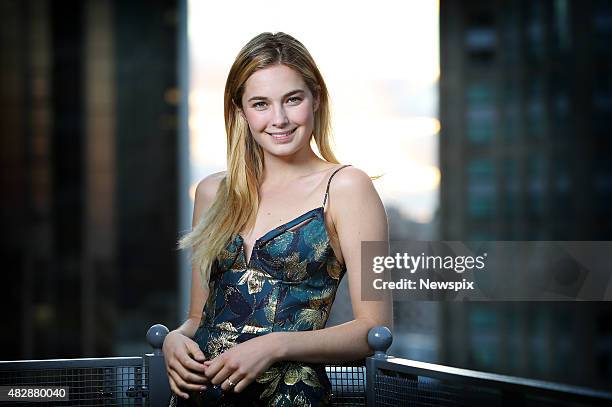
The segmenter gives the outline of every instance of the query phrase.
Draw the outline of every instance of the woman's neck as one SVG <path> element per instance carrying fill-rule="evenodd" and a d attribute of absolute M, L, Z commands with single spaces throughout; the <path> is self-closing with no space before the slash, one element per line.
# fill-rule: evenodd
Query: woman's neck
<path fill-rule="evenodd" d="M 262 182 L 273 184 L 284 184 L 303 176 L 309 175 L 323 168 L 325 161 L 318 157 L 309 146 L 300 152 L 290 156 L 286 156 L 282 157 L 264 153 L 264 169 Z"/>

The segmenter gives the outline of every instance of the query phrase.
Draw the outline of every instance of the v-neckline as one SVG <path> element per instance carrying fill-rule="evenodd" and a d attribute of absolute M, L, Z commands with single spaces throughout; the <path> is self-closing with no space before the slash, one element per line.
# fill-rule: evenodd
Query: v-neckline
<path fill-rule="evenodd" d="M 259 238 L 255 240 L 251 248 L 251 252 L 247 259 L 247 255 L 244 244 L 244 239 L 240 233 L 237 233 L 237 237 L 240 241 L 240 245 L 242 249 L 243 257 L 244 255 L 245 264 L 248 268 L 252 259 L 254 251 L 260 243 L 266 241 L 270 240 L 273 236 L 268 236 L 277 233 L 276 236 L 281 234 L 285 232 L 292 227 L 304 220 L 308 219 L 308 216 L 315 212 L 319 211 L 323 212 L 324 208 L 323 206 L 319 206 L 319 207 L 309 210 L 282 224 L 277 226 L 265 233 Z"/>

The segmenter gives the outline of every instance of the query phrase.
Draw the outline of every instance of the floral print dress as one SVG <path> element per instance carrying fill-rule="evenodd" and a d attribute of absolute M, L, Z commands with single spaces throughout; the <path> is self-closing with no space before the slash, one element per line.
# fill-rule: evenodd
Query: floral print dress
<path fill-rule="evenodd" d="M 255 242 L 251 257 L 247 264 L 242 237 L 237 234 L 219 256 L 212 269 L 210 281 L 210 296 L 204 308 L 202 321 L 194 337 L 207 358 L 211 359 L 238 344 L 254 337 L 278 331 L 304 331 L 324 328 L 339 284 L 346 271 L 334 254 L 325 225 L 324 210 L 332 177 L 346 165 L 334 170 L 328 181 L 323 204 L 270 231 Z M 192 393 L 187 401 L 173 394 L 170 406 L 319 406 L 330 405 L 331 385 L 322 364 L 283 361 L 274 364 L 240 393 L 224 392 L 217 386 L 210 386 L 202 392 Z"/>

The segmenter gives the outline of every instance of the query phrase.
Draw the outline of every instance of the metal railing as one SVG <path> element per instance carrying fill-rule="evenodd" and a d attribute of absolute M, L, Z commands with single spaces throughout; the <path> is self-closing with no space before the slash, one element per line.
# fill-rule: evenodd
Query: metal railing
<path fill-rule="evenodd" d="M 455 368 L 392 357 L 385 354 L 393 340 L 390 331 L 384 327 L 376 327 L 369 332 L 368 341 L 376 353 L 362 362 L 326 365 L 326 371 L 332 384 L 334 406 L 469 406 L 492 405 L 507 406 L 581 406 L 612 405 L 612 393 L 579 387 Z M 168 406 L 170 393 L 161 346 L 168 330 L 164 325 L 154 325 L 147 333 L 147 340 L 153 349 L 153 353 L 137 357 L 79 359 L 67 359 L 0 362 L 0 386 L 56 386 L 69 388 L 69 400 L 35 404 L 37 405 L 90 406 Z"/>
<path fill-rule="evenodd" d="M 138 357 L 122 357 L 9 361 L 0 361 L 0 386 L 7 386 L 16 388 L 39 387 L 64 387 L 68 389 L 69 400 L 42 402 L 42 396 L 35 405 L 87 406 L 167 406 L 170 393 L 161 346 L 168 330 L 164 325 L 154 325 L 147 331 L 146 339 L 153 349 L 153 353 Z M 26 405 L 34 400 L 20 402 L 20 397 L 9 401 L 0 401 L 0 405 L 15 404 Z"/>
<path fill-rule="evenodd" d="M 612 393 L 581 387 L 457 368 L 392 357 L 385 354 L 392 341 L 391 333 L 385 327 L 378 327 L 369 332 L 368 342 L 375 351 L 375 356 L 366 359 L 367 406 L 453 406 L 612 406 Z"/>

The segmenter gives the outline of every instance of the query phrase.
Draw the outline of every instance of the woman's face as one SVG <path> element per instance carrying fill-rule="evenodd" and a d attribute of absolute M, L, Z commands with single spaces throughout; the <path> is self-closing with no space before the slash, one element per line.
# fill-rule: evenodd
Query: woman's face
<path fill-rule="evenodd" d="M 285 65 L 274 65 L 256 72 L 249 77 L 245 84 L 245 89 L 242 99 L 242 109 L 252 134 L 258 144 L 268 153 L 279 156 L 286 156 L 296 153 L 309 144 L 314 124 L 314 112 L 318 107 L 318 102 L 310 91 L 300 74 Z"/>

